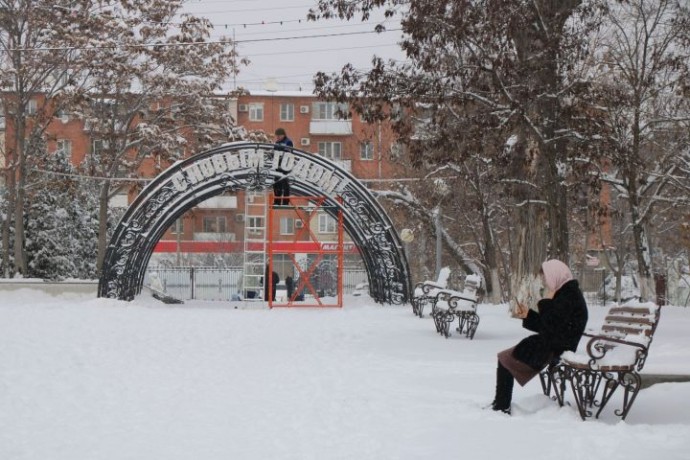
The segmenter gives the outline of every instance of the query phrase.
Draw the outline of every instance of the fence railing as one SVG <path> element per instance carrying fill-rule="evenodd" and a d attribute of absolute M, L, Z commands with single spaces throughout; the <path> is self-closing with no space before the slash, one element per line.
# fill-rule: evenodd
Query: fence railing
<path fill-rule="evenodd" d="M 229 300 L 236 294 L 241 292 L 242 268 L 184 267 L 163 268 L 148 268 L 143 282 L 147 285 L 151 284 L 151 274 L 155 273 L 166 293 L 174 297 L 185 300 L 193 299 L 222 301 Z M 364 283 L 368 280 L 366 271 L 345 269 L 343 273 L 343 294 L 349 294 L 353 292 L 357 284 Z"/>

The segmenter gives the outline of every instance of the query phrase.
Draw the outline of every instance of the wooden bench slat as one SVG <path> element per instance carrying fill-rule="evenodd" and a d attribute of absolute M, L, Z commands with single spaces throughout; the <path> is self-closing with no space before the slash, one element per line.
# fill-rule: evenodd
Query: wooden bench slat
<path fill-rule="evenodd" d="M 652 326 L 653 322 L 652 318 L 646 317 L 628 317 L 612 316 L 608 316 L 604 319 L 606 323 L 622 323 L 627 324 L 631 323 Z"/>

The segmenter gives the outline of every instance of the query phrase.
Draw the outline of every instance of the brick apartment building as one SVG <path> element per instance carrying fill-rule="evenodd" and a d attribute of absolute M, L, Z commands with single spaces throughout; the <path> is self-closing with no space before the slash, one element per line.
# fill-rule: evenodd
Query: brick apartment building
<path fill-rule="evenodd" d="M 392 157 L 391 150 L 396 151 L 391 127 L 385 123 L 367 124 L 357 114 L 348 119 L 342 119 L 337 116 L 338 109 L 347 108 L 303 92 L 273 91 L 260 90 L 242 94 L 227 105 L 238 126 L 243 126 L 249 131 L 262 131 L 272 140 L 275 129 L 282 127 L 293 141 L 295 148 L 331 159 L 358 178 L 365 180 L 392 179 L 399 168 Z M 153 261 L 172 265 L 196 263 L 207 254 L 207 261 L 219 254 L 240 254 L 246 232 L 266 224 L 246 215 L 248 199 L 243 191 L 217 196 L 207 200 L 180 218 L 162 237 L 155 252 Z M 49 152 L 65 150 L 76 164 L 80 164 L 89 152 L 99 148 L 98 140 L 90 138 L 83 121 L 62 113 L 51 121 L 46 131 L 47 147 Z M 290 240 L 294 238 L 296 227 L 302 225 L 292 211 L 282 210 L 274 213 L 273 240 Z M 335 221 L 325 213 L 309 220 L 310 230 L 322 241 L 335 241 Z M 112 207 L 125 207 L 135 198 L 138 187 L 129 183 L 111 201 Z M 140 177 L 154 177 L 166 166 L 147 161 L 141 166 Z M 45 100 L 37 96 L 29 105 L 29 114 L 41 107 Z M 0 117 L 0 138 L 4 142 L 6 136 L 4 117 Z M 198 152 L 185 151 L 186 157 Z"/>

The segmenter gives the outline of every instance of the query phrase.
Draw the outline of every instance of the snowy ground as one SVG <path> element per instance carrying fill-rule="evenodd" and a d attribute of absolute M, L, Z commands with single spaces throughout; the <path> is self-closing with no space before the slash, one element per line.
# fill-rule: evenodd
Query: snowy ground
<path fill-rule="evenodd" d="M 379 307 L 366 298 L 347 297 L 344 309 L 235 309 L 227 304 L 195 302 L 170 307 L 143 296 L 131 303 L 81 297 L 51 297 L 28 289 L 7 294 L 0 305 L 0 460 L 244 459 L 533 459 L 690 459 L 690 383 L 663 383 L 642 391 L 625 423 L 612 415 L 614 400 L 600 420 L 581 421 L 574 407 L 560 408 L 541 394 L 537 380 L 515 390 L 513 417 L 481 409 L 492 399 L 496 352 L 513 344 L 527 333 L 507 315 L 505 306 L 480 305 L 481 322 L 475 339 L 438 337 L 429 318 L 414 318 L 409 307 Z M 690 310 L 665 306 L 645 373 L 690 373 Z M 602 318 L 603 308 L 591 311 L 591 324 Z"/>

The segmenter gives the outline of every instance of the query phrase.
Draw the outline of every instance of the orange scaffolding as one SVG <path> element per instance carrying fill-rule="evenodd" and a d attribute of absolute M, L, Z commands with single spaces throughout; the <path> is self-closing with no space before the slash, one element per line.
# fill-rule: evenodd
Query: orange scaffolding
<path fill-rule="evenodd" d="M 326 205 L 327 197 L 323 196 L 289 196 L 288 206 L 269 206 L 268 217 L 268 237 L 267 252 L 269 269 L 267 287 L 269 291 L 268 302 L 269 308 L 278 307 L 343 307 L 343 287 L 344 247 L 343 216 L 342 209 L 338 206 Z M 273 301 L 273 259 L 275 254 L 284 254 L 288 255 L 297 276 L 293 292 L 282 302 Z M 335 255 L 337 262 L 337 295 L 334 302 L 329 300 L 330 296 L 319 296 L 319 290 L 314 287 L 312 279 L 318 267 L 327 255 Z M 337 216 L 336 234 L 337 242 L 334 248 L 333 240 L 325 243 L 317 237 L 312 228 L 312 219 L 327 207 L 331 207 L 328 214 L 332 216 L 334 209 Z M 285 239 L 275 240 L 279 233 L 275 231 L 276 214 L 278 219 L 284 216 L 295 217 L 295 223 L 302 222 L 301 226 L 295 225 L 295 230 L 290 245 L 276 243 L 285 243 Z M 313 255 L 313 259 L 306 266 L 297 259 L 298 254 Z M 269 205 L 274 203 L 274 196 L 272 192 L 269 196 Z M 303 251 L 300 250 L 300 245 L 310 248 Z"/>

